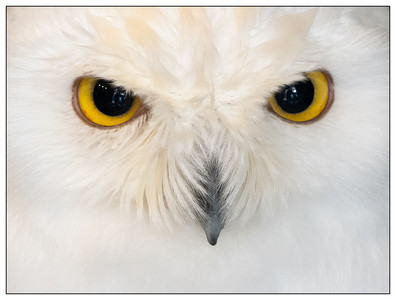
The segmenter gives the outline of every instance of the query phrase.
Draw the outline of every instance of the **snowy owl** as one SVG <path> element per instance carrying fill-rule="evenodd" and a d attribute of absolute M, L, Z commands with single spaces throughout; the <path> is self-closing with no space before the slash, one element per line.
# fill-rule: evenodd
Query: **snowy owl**
<path fill-rule="evenodd" d="M 105 7 L 8 7 L 7 15 L 7 292 L 194 292 L 222 293 L 331 292 L 389 292 L 389 265 L 389 7 L 350 8 L 186 7 Z"/>

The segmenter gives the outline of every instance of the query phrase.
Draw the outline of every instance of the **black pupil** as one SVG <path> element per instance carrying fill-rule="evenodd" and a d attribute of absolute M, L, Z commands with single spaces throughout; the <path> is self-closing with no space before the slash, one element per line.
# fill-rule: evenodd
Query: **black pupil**
<path fill-rule="evenodd" d="M 127 112 L 132 106 L 134 96 L 126 92 L 124 88 L 114 86 L 111 82 L 104 80 L 98 80 L 94 88 L 93 93 L 93 99 L 95 104 L 99 111 L 109 116 L 118 116 L 123 114 Z"/>
<path fill-rule="evenodd" d="M 286 85 L 279 91 L 275 94 L 275 98 L 278 104 L 285 112 L 290 113 L 298 113 L 302 112 L 308 108 L 311 104 L 313 100 L 314 94 L 314 88 L 312 82 L 308 79 L 309 80 L 297 82 L 292 85 Z"/>

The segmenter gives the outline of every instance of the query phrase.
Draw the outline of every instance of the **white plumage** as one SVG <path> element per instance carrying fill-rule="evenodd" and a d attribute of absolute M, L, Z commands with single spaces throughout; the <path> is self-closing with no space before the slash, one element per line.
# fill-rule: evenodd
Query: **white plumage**
<path fill-rule="evenodd" d="M 389 189 L 389 129 L 388 8 L 7 8 L 8 39 L 8 116 L 7 284 L 9 292 L 387 292 L 389 271 L 388 211 Z M 88 125 L 80 119 L 72 108 L 73 82 L 82 75 L 108 79 L 140 96 L 146 108 L 144 113 L 120 127 L 101 129 Z M 301 80 L 303 73 L 318 69 L 327 69 L 334 81 L 334 103 L 323 118 L 310 124 L 286 123 L 267 108 L 268 98 L 283 85 Z M 215 229 L 206 224 L 202 195 L 220 193 L 208 210 L 221 218 Z M 215 247 L 209 245 L 200 224 L 208 233 L 223 228 Z"/>

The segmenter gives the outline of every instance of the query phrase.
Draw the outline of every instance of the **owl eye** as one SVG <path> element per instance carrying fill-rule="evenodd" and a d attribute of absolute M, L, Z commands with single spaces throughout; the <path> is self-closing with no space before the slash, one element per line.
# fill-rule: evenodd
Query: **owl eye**
<path fill-rule="evenodd" d="M 289 85 L 284 85 L 275 93 L 269 98 L 269 103 L 272 109 L 276 114 L 285 119 L 296 122 L 307 122 L 321 117 L 330 107 L 333 101 L 333 82 L 330 74 L 326 71 L 320 70 L 322 71 L 314 71 L 305 74 L 305 80 L 295 82 Z"/>
<path fill-rule="evenodd" d="M 119 86 L 115 86 L 111 81 L 89 77 L 85 77 L 80 79 L 76 82 L 73 100 L 73 106 L 79 115 L 89 123 L 107 127 L 115 126 L 124 123 L 133 118 L 138 110 L 142 106 L 142 102 L 139 97 Z"/>

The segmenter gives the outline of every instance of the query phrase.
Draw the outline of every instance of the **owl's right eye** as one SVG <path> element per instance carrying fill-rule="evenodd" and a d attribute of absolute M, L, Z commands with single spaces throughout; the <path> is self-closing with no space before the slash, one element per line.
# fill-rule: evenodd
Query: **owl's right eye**
<path fill-rule="evenodd" d="M 92 124 L 107 127 L 116 126 L 131 120 L 142 105 L 142 102 L 139 97 L 119 86 L 115 86 L 111 81 L 89 77 L 83 77 L 76 82 L 75 87 L 73 101 L 73 106 L 79 115 L 89 123 Z"/>

